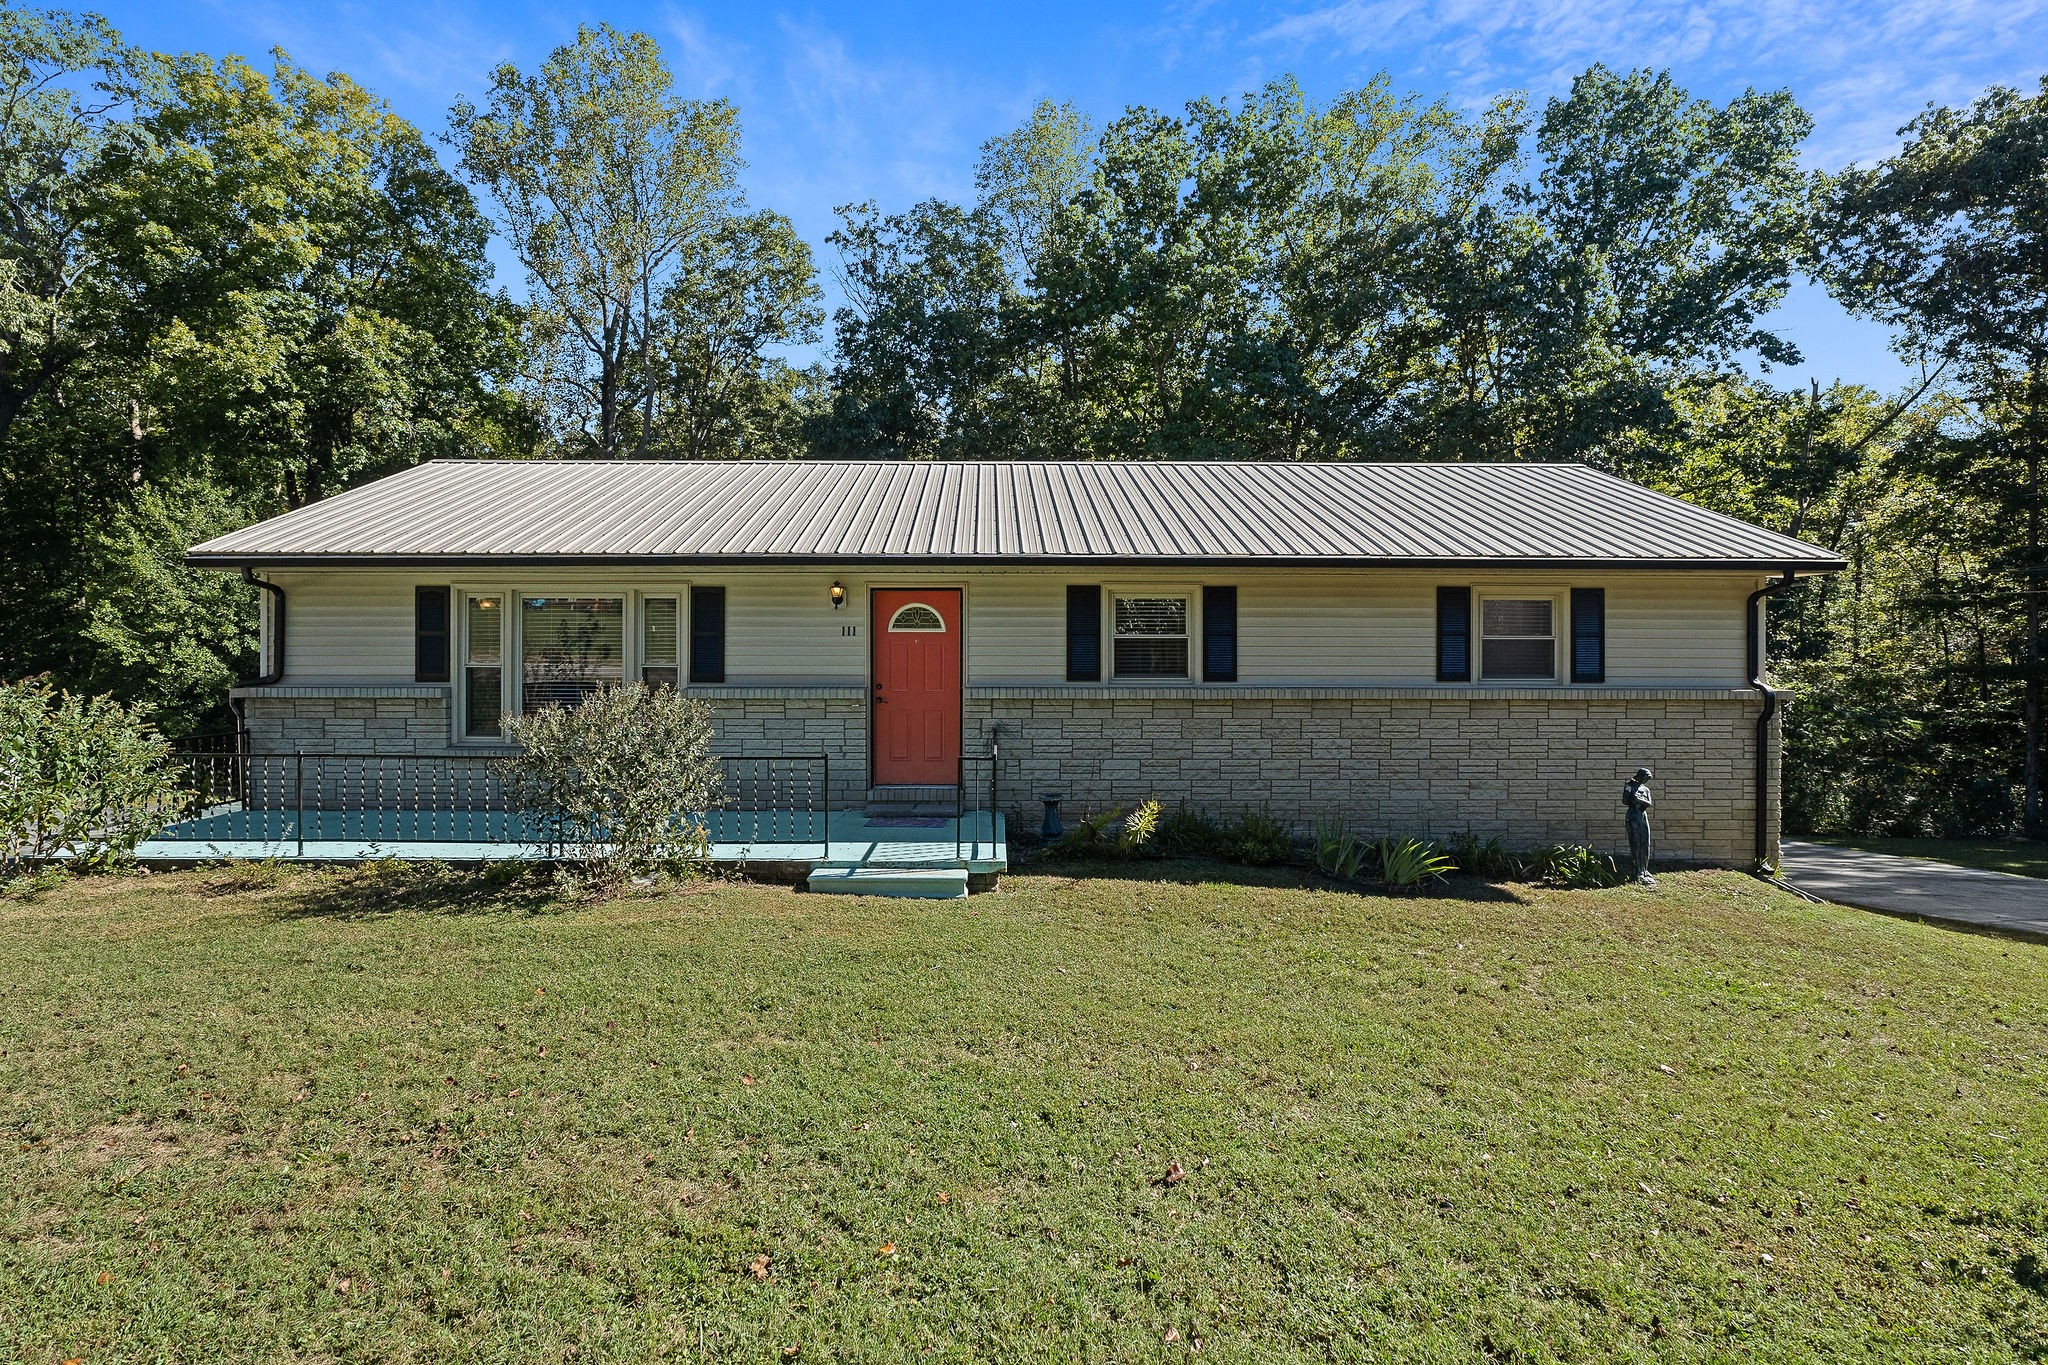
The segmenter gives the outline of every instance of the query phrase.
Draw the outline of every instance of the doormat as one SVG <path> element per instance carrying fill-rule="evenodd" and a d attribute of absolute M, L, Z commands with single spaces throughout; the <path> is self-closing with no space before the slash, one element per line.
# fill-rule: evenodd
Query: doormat
<path fill-rule="evenodd" d="M 893 817 L 871 817 L 868 821 L 869 826 L 880 827 L 939 828 L 948 826 L 951 822 L 948 817 L 920 816 L 897 816 Z"/>

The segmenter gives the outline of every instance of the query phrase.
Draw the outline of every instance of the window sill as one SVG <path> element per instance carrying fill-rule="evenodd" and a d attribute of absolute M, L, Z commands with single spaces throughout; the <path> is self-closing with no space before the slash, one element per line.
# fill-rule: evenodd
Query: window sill
<path fill-rule="evenodd" d="M 1149 686 L 1109 683 L 1056 683 L 1052 684 L 971 684 L 964 689 L 967 698 L 979 700 L 1185 700 L 1219 702 L 1254 700 L 1419 700 L 1445 702 L 1492 700 L 1754 700 L 1760 695 L 1752 688 L 1640 684 L 1521 684 L 1426 683 L 1399 685 L 1270 685 L 1235 683 L 1185 683 Z"/>
<path fill-rule="evenodd" d="M 230 698 L 237 699 L 276 697 L 305 698 L 360 697 L 410 698 L 448 698 L 453 684 L 441 683 L 369 683 L 363 684 L 331 683 L 327 684 L 282 684 L 259 687 L 238 686 L 230 689 Z"/>

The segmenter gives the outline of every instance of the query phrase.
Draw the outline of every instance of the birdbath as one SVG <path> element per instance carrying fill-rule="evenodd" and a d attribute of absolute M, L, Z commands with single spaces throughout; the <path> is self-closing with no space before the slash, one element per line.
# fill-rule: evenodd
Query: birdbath
<path fill-rule="evenodd" d="M 1064 833 L 1064 827 L 1060 818 L 1059 807 L 1064 794 L 1041 794 L 1038 798 L 1043 802 L 1045 809 L 1044 818 L 1040 833 L 1041 840 L 1050 842 L 1061 837 Z"/>

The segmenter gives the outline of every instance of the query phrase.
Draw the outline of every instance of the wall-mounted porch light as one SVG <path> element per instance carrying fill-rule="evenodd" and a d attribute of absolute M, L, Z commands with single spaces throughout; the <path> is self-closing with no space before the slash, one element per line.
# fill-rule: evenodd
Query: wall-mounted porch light
<path fill-rule="evenodd" d="M 830 599 L 833 607 L 836 611 L 844 606 L 846 598 L 846 590 L 842 584 L 835 580 L 829 590 Z"/>

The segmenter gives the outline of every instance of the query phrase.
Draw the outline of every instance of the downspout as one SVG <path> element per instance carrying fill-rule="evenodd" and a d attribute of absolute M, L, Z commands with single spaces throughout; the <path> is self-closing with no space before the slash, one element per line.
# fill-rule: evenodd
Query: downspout
<path fill-rule="evenodd" d="M 285 662 L 286 618 L 286 595 L 281 587 L 271 582 L 258 578 L 252 566 L 242 568 L 242 577 L 245 582 L 273 595 L 271 669 L 237 683 L 237 687 L 266 687 L 276 685 L 283 677 Z"/>
<path fill-rule="evenodd" d="M 1770 726 L 1779 706 L 1776 692 L 1765 679 L 1765 631 L 1768 618 L 1766 600 L 1791 588 L 1797 581 L 1794 571 L 1787 569 L 1780 580 L 1767 584 L 1749 595 L 1746 610 L 1747 632 L 1747 659 L 1750 685 L 1761 693 L 1763 702 L 1756 724 L 1756 740 L 1754 754 L 1754 856 L 1759 870 L 1768 870 L 1772 865 L 1768 843 L 1769 753 Z"/>
<path fill-rule="evenodd" d="M 241 575 L 244 581 L 273 596 L 271 668 L 267 671 L 260 671 L 254 676 L 236 681 L 234 686 L 238 688 L 275 686 L 281 679 L 285 669 L 286 611 L 286 594 L 280 586 L 257 577 L 254 568 L 245 566 Z M 230 705 L 236 720 L 237 748 L 245 753 L 248 748 L 248 733 L 243 699 L 231 698 Z M 261 640 L 259 631 L 259 670 L 261 670 Z"/>

